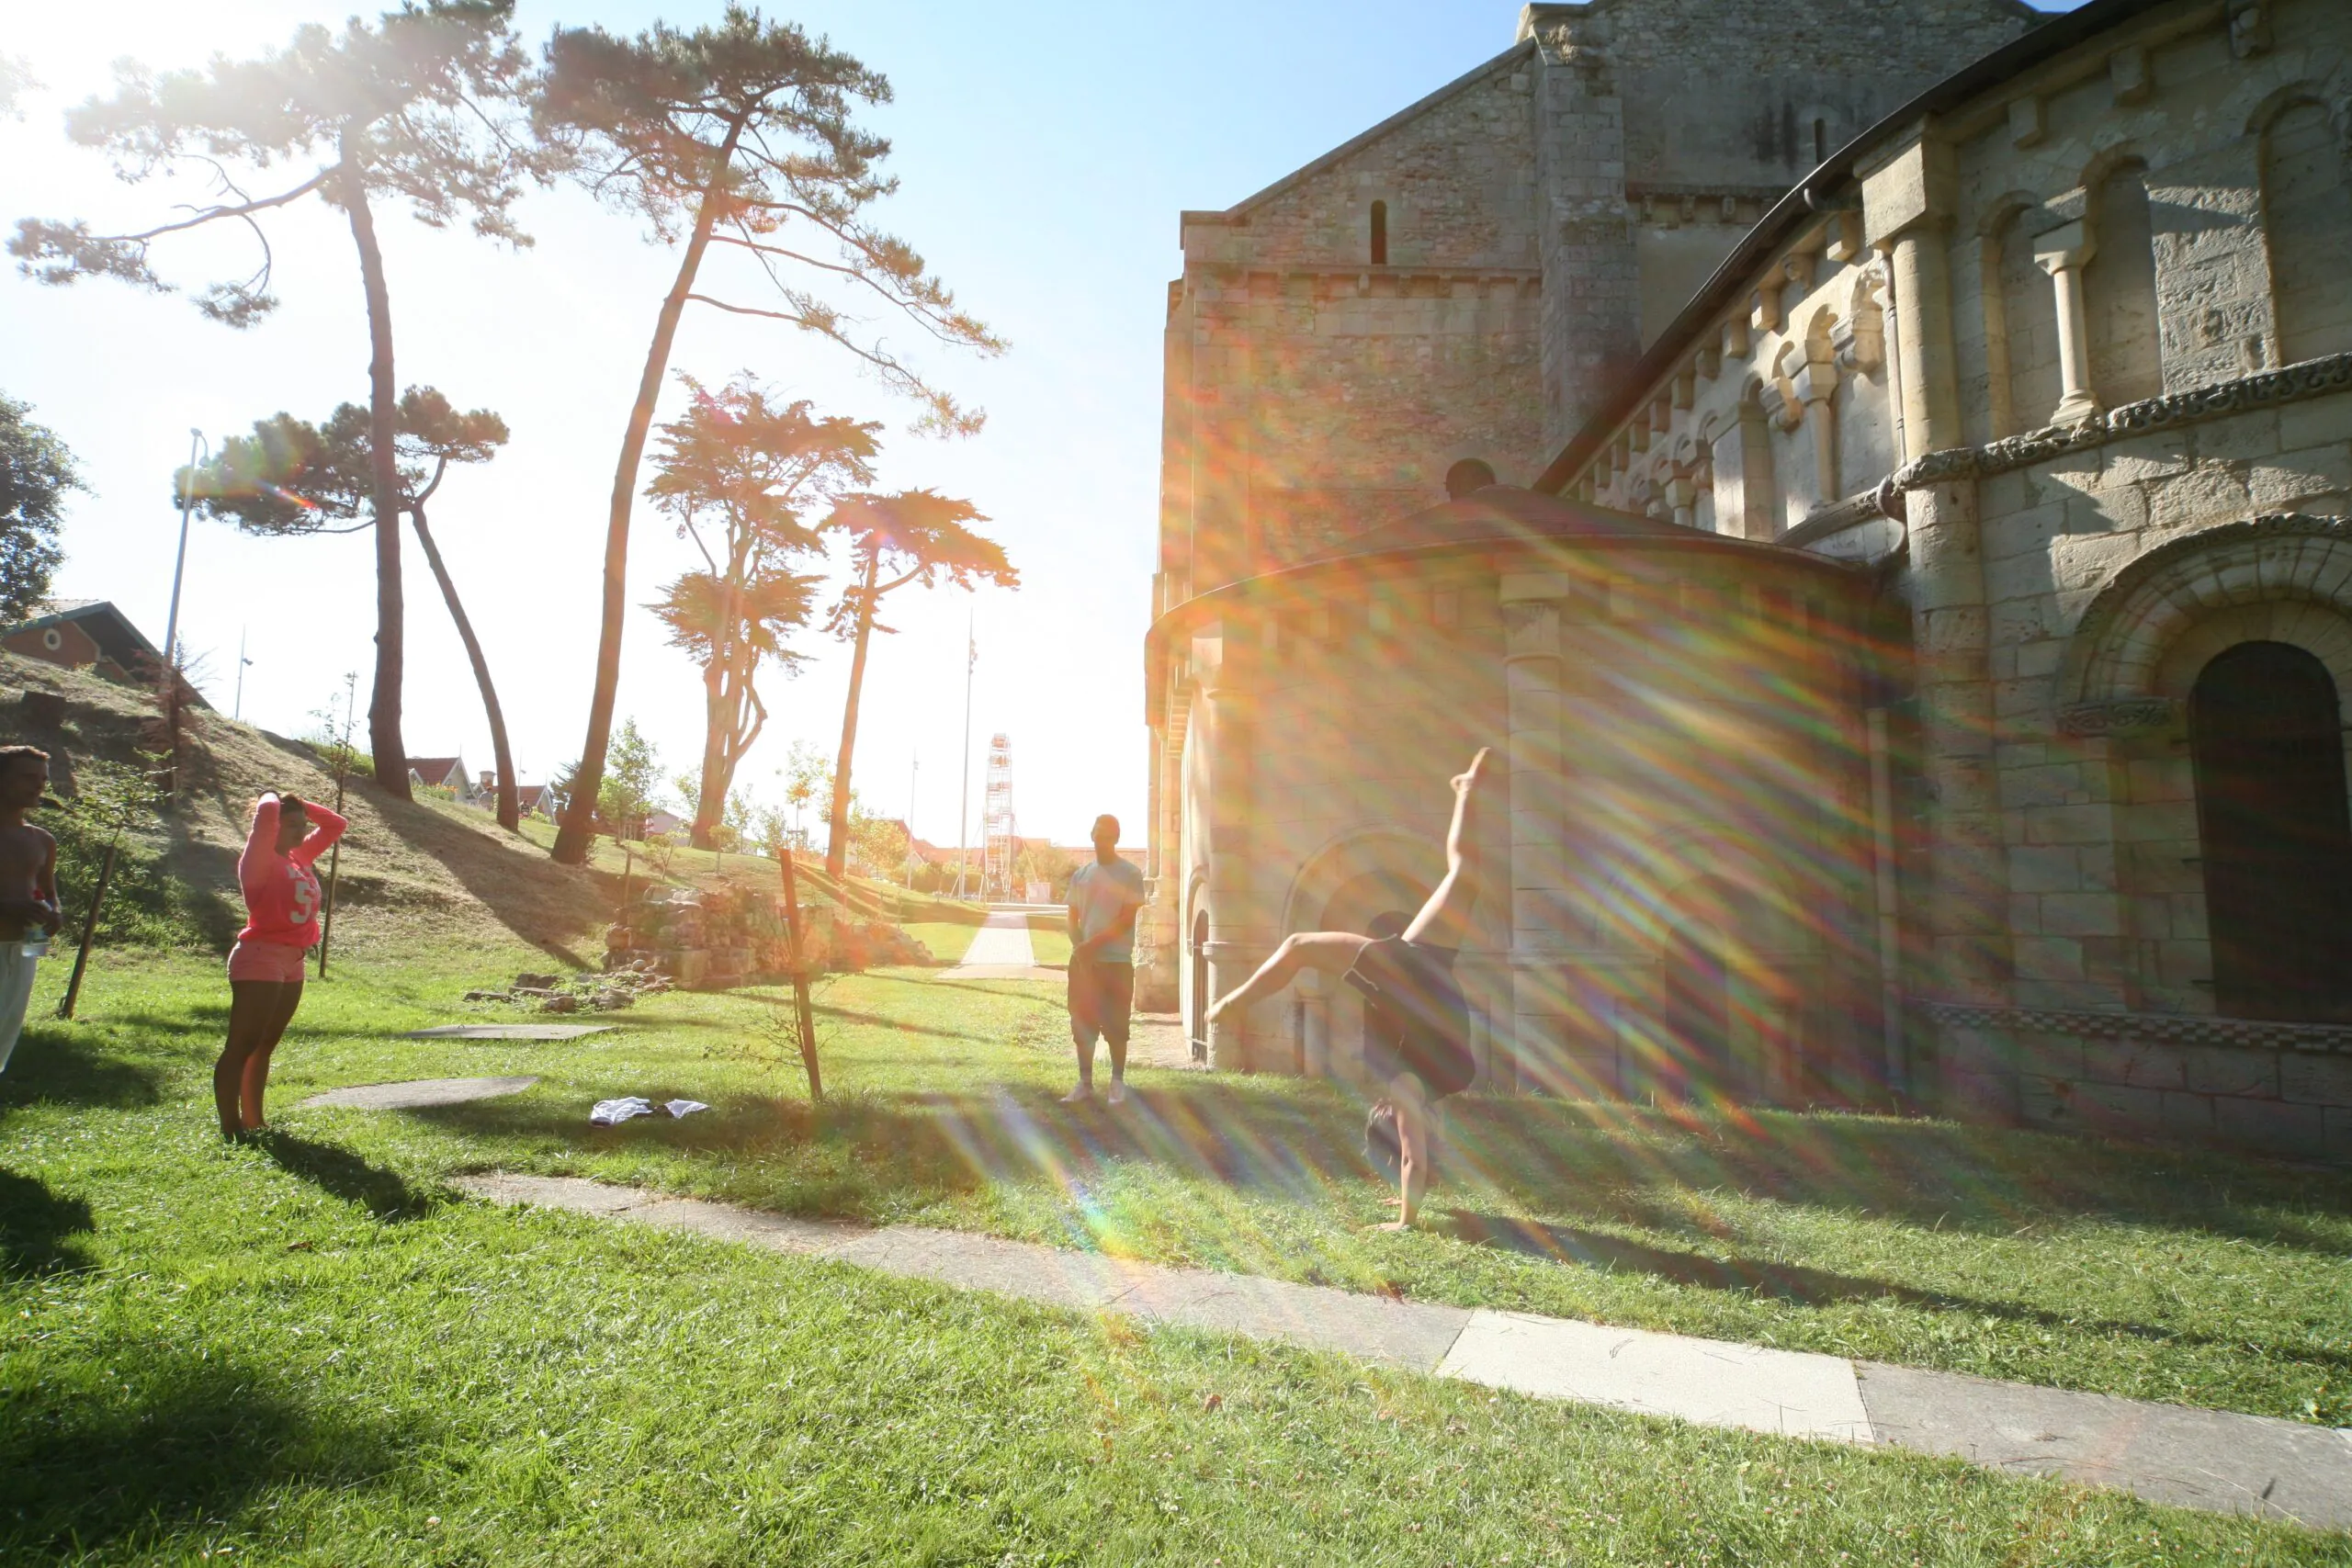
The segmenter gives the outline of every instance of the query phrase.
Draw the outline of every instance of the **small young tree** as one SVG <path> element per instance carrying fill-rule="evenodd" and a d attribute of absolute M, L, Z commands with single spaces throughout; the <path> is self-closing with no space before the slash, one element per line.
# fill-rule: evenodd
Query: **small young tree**
<path fill-rule="evenodd" d="M 851 124 L 854 108 L 889 101 L 887 79 L 795 26 L 730 3 L 718 25 L 684 32 L 662 23 L 628 40 L 593 28 L 558 29 L 548 47 L 545 87 L 536 113 L 543 135 L 567 148 L 579 179 L 601 199 L 643 219 L 658 243 L 683 243 L 674 280 L 660 309 L 617 461 L 607 521 L 598 665 L 580 768 L 590 795 L 602 773 L 616 695 L 625 608 L 628 536 L 639 471 L 679 322 L 689 302 L 786 323 L 839 345 L 923 409 L 922 427 L 963 434 L 978 429 L 981 413 L 963 409 L 820 290 L 830 284 L 910 320 L 934 341 L 994 355 L 1003 344 L 962 310 L 910 245 L 871 225 L 866 211 L 897 186 L 876 169 L 889 144 Z M 705 290 L 700 274 L 713 243 L 739 255 L 758 304 Z M 587 853 L 589 825 L 577 807 L 566 817 L 553 855 L 575 864 Z"/>
<path fill-rule="evenodd" d="M 312 711 L 318 727 L 313 743 L 320 752 L 335 786 L 334 808 L 339 815 L 345 810 L 348 781 L 361 771 L 372 771 L 372 760 L 358 751 L 352 743 L 356 723 L 355 671 L 346 672 L 345 701 L 339 716 L 331 707 Z M 318 952 L 318 976 L 322 981 L 327 975 L 339 884 L 339 859 L 343 841 L 339 838 L 329 849 L 330 863 L 322 913 L 322 935 Z"/>
<path fill-rule="evenodd" d="M 809 806 L 820 800 L 830 800 L 831 792 L 831 765 L 819 750 L 804 739 L 794 740 L 785 767 L 776 771 L 785 781 L 785 796 L 793 813 L 793 840 L 805 850 L 809 843 L 805 823 L 805 812 Z"/>
<path fill-rule="evenodd" d="M 151 897 L 171 896 L 171 882 L 154 874 L 157 855 L 150 844 L 159 827 L 158 815 L 164 797 L 157 780 L 168 759 L 159 754 L 144 754 L 137 764 L 127 765 L 97 758 L 84 759 L 75 769 L 75 794 L 50 821 L 57 841 L 60 879 L 88 888 L 76 953 L 66 989 L 55 1011 L 59 1019 L 73 1019 L 109 891 L 114 886 L 125 848 L 130 850 L 133 878 L 146 886 Z"/>
<path fill-rule="evenodd" d="M 891 632 L 875 618 L 883 597 L 911 583 L 932 586 L 943 573 L 956 585 L 970 591 L 982 580 L 1008 589 L 1018 587 L 1018 575 L 1001 547 L 966 525 L 987 519 L 967 502 L 922 489 L 891 494 L 846 497 L 826 525 L 850 536 L 854 581 L 833 609 L 829 629 L 854 645 L 840 749 L 831 781 L 831 814 L 827 853 L 827 872 L 837 877 L 842 874 L 849 836 L 852 765 L 870 639 L 875 631 Z"/>
<path fill-rule="evenodd" d="M 73 453 L 51 431 L 29 419 L 30 406 L 0 394 L 0 625 L 11 625 L 30 617 L 49 596 L 52 574 L 63 558 L 57 541 L 65 494 L 84 488 Z"/>
<path fill-rule="evenodd" d="M 822 540 L 801 518 L 809 507 L 836 500 L 851 485 L 870 482 L 877 424 L 813 415 L 808 400 L 778 405 L 746 377 L 714 393 L 683 376 L 694 397 L 681 418 L 662 427 L 657 475 L 646 491 L 699 551 L 707 570 L 683 574 L 651 607 L 704 672 L 706 734 L 697 785 L 689 793 L 694 846 L 709 848 L 741 761 L 762 731 L 767 714 L 755 685 L 760 666 L 770 661 L 789 670 L 799 661 L 785 639 L 808 621 L 819 579 L 793 572 L 792 564 L 822 549 Z"/>
<path fill-rule="evenodd" d="M 660 764 L 657 749 L 640 732 L 632 718 L 628 718 L 614 738 L 609 766 L 600 785 L 595 810 L 619 846 L 630 836 L 642 836 L 646 818 L 650 814 L 658 784 Z M 579 787 L 576 769 L 574 787 Z"/>
<path fill-rule="evenodd" d="M 467 214 L 476 233 L 520 246 L 529 243 L 510 216 L 524 178 L 550 169 L 537 149 L 514 135 L 514 114 L 530 85 L 527 62 L 508 27 L 514 0 L 411 0 L 372 26 L 353 18 L 340 38 L 316 23 L 299 27 L 288 47 L 245 62 L 217 56 L 205 69 L 155 73 L 124 62 L 113 97 L 89 100 L 66 117 L 72 140 L 111 153 L 123 178 L 140 182 L 188 162 L 209 168 L 218 198 L 143 231 L 100 236 L 83 222 L 24 219 L 8 244 L 28 275 L 50 285 L 104 276 L 163 293 L 172 288 L 150 265 L 150 246 L 165 236 L 218 224 L 243 225 L 261 244 L 261 261 L 250 276 L 212 284 L 196 300 L 204 314 L 233 328 L 252 325 L 275 306 L 264 217 L 314 195 L 346 216 L 357 253 L 370 336 L 371 513 L 394 520 L 401 505 L 395 455 L 395 367 L 389 283 L 375 224 L 375 200 L 404 201 L 424 224 L 440 228 Z M 401 799 L 410 795 L 401 719 L 403 660 L 400 536 L 396 525 L 377 529 L 377 668 L 368 719 L 378 784 Z M 275 188 L 256 197 L 239 182 L 266 175 Z"/>
<path fill-rule="evenodd" d="M 368 411 L 345 402 L 321 425 L 310 425 L 283 412 L 254 423 L 251 436 L 230 436 L 191 479 L 186 469 L 175 476 L 175 494 L 192 494 L 200 512 L 255 535 L 277 536 L 359 531 L 376 525 L 369 513 L 373 491 L 372 416 Z M 427 522 L 426 505 L 437 492 L 451 463 L 486 463 L 509 438 L 503 420 L 489 409 L 459 412 L 437 389 L 412 387 L 401 396 L 396 411 L 399 493 L 469 660 L 491 732 L 497 771 L 497 820 L 510 832 L 519 829 L 519 799 L 507 728 L 485 655 Z"/>

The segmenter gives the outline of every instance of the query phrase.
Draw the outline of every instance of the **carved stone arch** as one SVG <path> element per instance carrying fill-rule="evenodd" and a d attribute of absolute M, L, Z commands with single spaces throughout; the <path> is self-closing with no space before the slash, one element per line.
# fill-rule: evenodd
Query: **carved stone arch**
<path fill-rule="evenodd" d="M 2246 115 L 2245 134 L 2257 138 L 2267 134 L 2273 123 L 2289 110 L 2308 104 L 2326 111 L 2341 131 L 2351 102 L 2340 89 L 2331 95 L 2325 83 L 2307 77 L 2275 87 L 2255 104 Z"/>
<path fill-rule="evenodd" d="M 2270 621 L 2269 636 L 2300 642 L 2346 677 L 2352 677 L 2352 520 L 2283 513 L 2225 525 L 2162 546 L 2127 566 L 2087 608 L 2069 641 L 2056 686 L 2061 727 L 2078 734 L 2104 734 L 2168 726 L 2185 692 L 2165 689 L 2181 679 L 2176 649 L 2201 626 L 2246 621 L 2242 612 L 2257 606 L 2312 605 L 2326 612 L 2319 620 Z M 2343 649 L 2338 651 L 2328 627 L 2341 627 Z M 2338 684 L 2351 705 L 2352 686 Z"/>
<path fill-rule="evenodd" d="M 1282 908 L 1283 933 L 1325 929 L 1333 899 L 1341 890 L 1367 876 L 1385 874 L 1395 876 L 1400 885 L 1421 888 L 1423 897 L 1444 874 L 1443 853 L 1425 832 L 1417 832 L 1400 824 L 1379 824 L 1335 834 L 1307 856 L 1292 881 Z"/>
<path fill-rule="evenodd" d="M 2023 189 L 2012 189 L 1990 199 L 1983 207 L 1977 227 L 1978 237 L 1997 242 L 2019 214 L 2041 207 L 2044 197 Z"/>
<path fill-rule="evenodd" d="M 2099 186 L 2117 174 L 2134 167 L 2144 173 L 2148 166 L 2148 159 L 2135 141 L 2126 141 L 2095 151 L 2079 170 L 2074 187 L 2094 201 Z"/>

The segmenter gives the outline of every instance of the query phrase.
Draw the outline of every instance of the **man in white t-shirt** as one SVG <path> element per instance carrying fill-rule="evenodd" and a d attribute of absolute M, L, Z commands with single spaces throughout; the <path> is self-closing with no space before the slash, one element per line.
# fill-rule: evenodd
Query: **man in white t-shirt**
<path fill-rule="evenodd" d="M 1068 974 L 1068 1004 L 1080 1080 L 1063 1103 L 1082 1103 L 1091 1099 L 1094 1048 L 1098 1036 L 1109 1043 L 1113 1079 L 1106 1101 L 1116 1106 L 1125 1099 L 1124 1080 L 1135 979 L 1132 955 L 1134 925 L 1146 894 L 1141 871 L 1116 853 L 1121 825 L 1113 815 L 1097 818 L 1091 834 L 1096 858 L 1072 874 L 1067 902 L 1068 921 L 1073 945 Z"/>

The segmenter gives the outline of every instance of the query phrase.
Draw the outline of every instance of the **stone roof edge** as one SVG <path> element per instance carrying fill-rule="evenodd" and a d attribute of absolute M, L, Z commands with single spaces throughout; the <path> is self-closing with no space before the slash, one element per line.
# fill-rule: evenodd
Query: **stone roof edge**
<path fill-rule="evenodd" d="M 1520 57 L 1532 57 L 1537 45 L 1532 39 L 1520 41 L 1338 146 L 1226 209 L 1187 209 L 1181 214 L 1181 222 L 1230 222 L 1324 171 L 1452 96 L 1477 85 Z"/>
<path fill-rule="evenodd" d="M 1687 536 L 1637 536 L 1580 540 L 1519 536 L 1489 536 L 1424 542 L 1348 555 L 1325 555 L 1236 580 L 1191 597 L 1160 613 L 1147 630 L 1145 650 L 1147 722 L 1159 723 L 1163 665 L 1170 641 L 1187 624 L 1219 613 L 1243 597 L 1243 592 L 1268 583 L 1294 581 L 1347 566 L 1465 553 L 1531 549 L 1548 543 L 1573 549 L 1583 544 L 1603 553 L 1623 550 L 1678 550 L 1764 556 L 1784 564 L 1851 581 L 1868 575 L 1862 566 L 1772 541 L 1752 540 L 1692 529 Z"/>
<path fill-rule="evenodd" d="M 2032 14 L 2047 17 L 2041 25 L 1946 77 L 1853 138 L 1790 189 L 1755 225 L 1628 373 L 1615 393 L 1570 438 L 1528 488 L 1552 495 L 1561 491 L 1685 352 L 1695 336 L 1746 288 L 1757 266 L 1827 207 L 1831 191 L 1852 177 L 1866 155 L 1930 116 L 1943 113 L 2030 68 L 2139 17 L 2183 0 L 2093 0 L 2073 12 Z"/>

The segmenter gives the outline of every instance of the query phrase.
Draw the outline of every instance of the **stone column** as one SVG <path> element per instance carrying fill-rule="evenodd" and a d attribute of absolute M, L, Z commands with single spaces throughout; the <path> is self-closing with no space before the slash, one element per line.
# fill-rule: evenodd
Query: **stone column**
<path fill-rule="evenodd" d="M 1212 1000 L 1241 983 L 1263 960 L 1272 946 L 1257 899 L 1255 752 L 1259 741 L 1255 694 L 1247 678 L 1251 660 L 1245 630 L 1229 619 L 1224 624 L 1219 662 L 1205 673 L 1193 722 L 1204 727 L 1201 742 L 1206 747 L 1207 799 L 1200 804 L 1204 831 L 1205 896 L 1209 915 L 1209 988 Z M 1277 1015 L 1290 1002 L 1282 997 L 1252 1009 L 1246 1017 L 1223 1019 L 1209 1030 L 1210 1062 L 1218 1070 L 1240 1070 L 1253 1066 L 1252 1042 L 1270 1042 L 1281 1032 Z"/>
<path fill-rule="evenodd" d="M 1930 878 L 1922 918 L 1927 932 L 1927 974 L 1911 976 L 1911 991 L 1926 999 L 2005 1006 L 2010 1000 L 2006 854 L 1998 807 L 1987 602 L 1975 480 L 1965 477 L 1910 487 L 1904 497 L 1914 587 L 1913 621 L 1923 773 L 1932 803 L 1928 831 Z M 1924 137 L 1890 155 L 1864 176 L 1865 218 L 1871 243 L 1888 255 L 1894 282 L 1908 450 L 1919 456 L 1964 444 L 1953 364 L 1948 231 L 1955 185 L 1950 149 Z M 1944 1088 L 1990 1110 L 2015 1091 L 1996 1053 L 1945 1031 Z"/>
<path fill-rule="evenodd" d="M 1827 506 L 1843 498 L 1838 485 L 1837 424 L 1833 400 L 1838 382 L 1838 368 L 1826 343 L 1817 346 L 1824 358 L 1808 358 L 1792 379 L 1792 388 L 1803 407 L 1803 422 L 1811 428 L 1815 459 L 1815 506 Z M 1816 345 L 1808 344 L 1809 356 Z"/>
<path fill-rule="evenodd" d="M 2052 419 L 2056 423 L 2078 423 L 2100 412 L 2092 387 L 2084 283 L 2085 269 L 2096 254 L 2096 243 L 2084 220 L 2078 220 L 2038 236 L 2034 241 L 2036 263 L 2053 278 L 2063 397 Z"/>
<path fill-rule="evenodd" d="M 1500 597 L 1504 631 L 1510 815 L 1510 856 L 1512 1002 L 1511 1038 L 1518 1078 L 1548 1087 L 1562 1083 L 1569 1050 L 1563 953 L 1569 943 L 1570 882 L 1566 836 L 1561 619 L 1573 587 L 1568 577 L 1551 573 L 1509 573 L 1501 579 Z"/>

